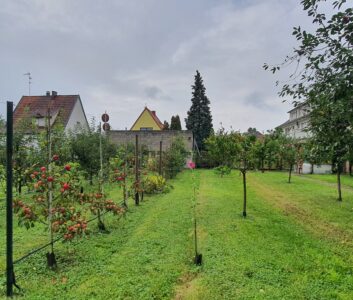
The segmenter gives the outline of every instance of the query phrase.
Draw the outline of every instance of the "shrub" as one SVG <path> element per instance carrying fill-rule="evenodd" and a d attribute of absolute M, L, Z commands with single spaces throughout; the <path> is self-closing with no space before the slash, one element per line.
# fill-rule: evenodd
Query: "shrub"
<path fill-rule="evenodd" d="M 143 183 L 144 188 L 144 192 L 147 194 L 164 193 L 169 192 L 170 188 L 170 187 L 167 183 L 165 178 L 163 176 L 157 175 L 150 175 L 146 177 L 145 176 Z"/>
<path fill-rule="evenodd" d="M 219 166 L 215 168 L 214 169 L 215 173 L 221 176 L 222 178 L 225 175 L 227 175 L 231 173 L 231 168 L 229 166 L 223 165 L 224 166 Z"/>
<path fill-rule="evenodd" d="M 165 172 L 167 178 L 173 178 L 185 167 L 186 163 L 186 159 L 188 155 L 189 154 L 185 148 L 184 142 L 183 142 L 182 138 L 178 136 L 178 137 L 175 138 L 171 144 L 170 148 L 164 153 L 164 162 L 163 164 Z"/>
<path fill-rule="evenodd" d="M 149 171 L 153 172 L 157 172 L 159 168 L 159 164 L 157 159 L 155 158 L 149 157 L 147 161 L 147 165 L 146 166 Z"/>

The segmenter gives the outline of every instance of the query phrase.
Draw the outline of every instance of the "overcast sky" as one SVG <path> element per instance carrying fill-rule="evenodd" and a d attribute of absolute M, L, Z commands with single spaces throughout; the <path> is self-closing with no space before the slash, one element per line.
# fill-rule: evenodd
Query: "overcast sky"
<path fill-rule="evenodd" d="M 310 26 L 310 20 L 302 10 L 299 0 L 121 0 L 117 1 L 77 0 L 33 0 L 29 1 L 0 0 L 0 101 L 10 100 L 17 103 L 22 95 L 28 95 L 28 82 L 24 73 L 31 72 L 32 76 L 31 95 L 44 95 L 46 90 L 54 90 L 61 94 L 80 94 L 87 117 L 99 116 L 106 110 L 110 115 L 113 129 L 130 128 L 146 104 L 152 110 L 156 110 L 161 121 L 170 120 L 172 115 L 179 114 L 183 122 L 191 103 L 191 88 L 196 70 L 200 71 L 210 100 L 214 127 L 219 129 L 221 121 L 225 129 L 245 130 L 250 126 L 262 131 L 273 128 L 285 121 L 290 104 L 284 104 L 277 94 L 276 79 L 286 79 L 287 74 L 273 75 L 262 70 L 263 62 L 278 63 L 291 52 L 296 43 L 291 34 L 293 25 Z M 0 102 L 0 114 L 4 114 L 5 103 Z"/>

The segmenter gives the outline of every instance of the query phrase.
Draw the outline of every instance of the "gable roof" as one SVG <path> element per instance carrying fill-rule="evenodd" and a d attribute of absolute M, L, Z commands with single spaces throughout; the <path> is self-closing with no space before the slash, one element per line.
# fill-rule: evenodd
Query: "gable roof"
<path fill-rule="evenodd" d="M 286 113 L 291 113 L 293 111 L 297 110 L 302 107 L 306 105 L 308 105 L 307 101 L 303 101 L 305 102 L 299 102 L 301 103 L 297 102 L 294 106 L 294 108 L 293 108 Z"/>
<path fill-rule="evenodd" d="M 160 121 L 155 112 L 156 111 L 152 111 L 145 106 L 144 110 L 141 113 L 132 126 L 130 130 L 132 130 L 132 129 L 141 117 L 145 111 L 147 111 L 155 122 L 160 129 L 162 130 L 164 127 L 163 123 Z"/>
<path fill-rule="evenodd" d="M 65 128 L 77 101 L 79 101 L 83 110 L 81 99 L 79 95 L 46 95 L 44 96 L 23 96 L 17 105 L 14 112 L 14 125 L 18 124 L 22 120 L 30 118 L 42 118 L 48 115 L 48 109 L 50 109 L 51 116 L 55 117 L 54 122 L 59 120 Z M 86 122 L 87 120 L 86 116 L 85 114 Z"/>

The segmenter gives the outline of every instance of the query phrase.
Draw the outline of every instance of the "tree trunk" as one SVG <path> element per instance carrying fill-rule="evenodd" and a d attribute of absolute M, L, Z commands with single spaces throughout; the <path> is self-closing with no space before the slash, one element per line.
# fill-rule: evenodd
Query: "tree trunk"
<path fill-rule="evenodd" d="M 243 180 L 243 194 L 244 198 L 243 203 L 243 217 L 245 218 L 247 215 L 246 209 L 247 199 L 246 181 L 246 170 L 242 170 Z"/>
<path fill-rule="evenodd" d="M 342 201 L 341 185 L 341 170 L 339 165 L 337 165 L 337 179 L 338 195 L 338 201 Z"/>
<path fill-rule="evenodd" d="M 349 175 L 352 176 L 352 161 L 350 161 L 349 164 Z"/>
<path fill-rule="evenodd" d="M 21 194 L 22 192 L 22 179 L 20 178 L 18 182 L 18 193 Z"/>
<path fill-rule="evenodd" d="M 22 192 L 22 182 L 20 179 L 19 184 L 19 186 L 18 191 L 20 195 Z"/>
<path fill-rule="evenodd" d="M 103 232 L 107 230 L 106 229 L 105 225 L 102 220 L 101 217 L 101 213 L 99 207 L 98 209 L 98 229 Z"/>
<path fill-rule="evenodd" d="M 289 175 L 288 179 L 288 183 L 291 183 L 291 176 L 292 172 L 293 164 L 290 164 Z"/>
<path fill-rule="evenodd" d="M 90 171 L 89 176 L 89 182 L 92 187 L 93 184 L 93 173 L 94 172 Z"/>
<path fill-rule="evenodd" d="M 261 170 L 263 174 L 264 172 L 264 158 L 262 158 L 261 161 Z"/>
<path fill-rule="evenodd" d="M 311 169 L 310 174 L 314 174 L 314 165 L 312 162 L 311 167 Z"/>

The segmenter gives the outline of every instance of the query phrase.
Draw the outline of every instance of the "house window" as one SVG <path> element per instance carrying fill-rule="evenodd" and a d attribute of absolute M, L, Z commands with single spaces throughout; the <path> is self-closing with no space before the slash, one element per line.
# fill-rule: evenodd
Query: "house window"
<path fill-rule="evenodd" d="M 154 129 L 151 127 L 141 127 L 140 130 L 143 131 L 149 131 Z"/>
<path fill-rule="evenodd" d="M 46 125 L 46 121 L 44 117 L 40 117 L 36 118 L 36 125 L 39 127 L 45 127 Z"/>

